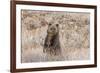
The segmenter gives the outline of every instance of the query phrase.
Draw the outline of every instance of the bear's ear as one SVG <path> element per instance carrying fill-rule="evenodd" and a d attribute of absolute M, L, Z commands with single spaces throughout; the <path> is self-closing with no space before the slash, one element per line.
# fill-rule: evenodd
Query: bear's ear
<path fill-rule="evenodd" d="M 49 23 L 49 26 L 51 26 L 51 23 Z"/>
<path fill-rule="evenodd" d="M 59 25 L 60 24 L 56 24 L 57 28 Z"/>

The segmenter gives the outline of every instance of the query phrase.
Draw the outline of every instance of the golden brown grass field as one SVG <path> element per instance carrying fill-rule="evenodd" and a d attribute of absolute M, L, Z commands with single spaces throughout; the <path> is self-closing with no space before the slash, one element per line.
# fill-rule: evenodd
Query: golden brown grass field
<path fill-rule="evenodd" d="M 22 10 L 21 13 L 21 51 L 21 59 L 22 63 L 40 62 L 57 61 L 63 61 L 80 60 L 85 60 L 89 59 L 90 49 L 89 50 L 90 42 L 89 43 L 90 36 L 89 32 L 90 28 L 90 24 L 89 22 L 90 18 L 90 14 L 89 13 L 85 13 L 69 12 L 64 12 L 46 11 Z M 52 55 L 43 52 L 44 44 L 46 36 L 47 36 L 48 24 L 52 22 L 54 24 L 59 24 L 59 40 L 61 48 L 61 54 L 56 55 Z"/>

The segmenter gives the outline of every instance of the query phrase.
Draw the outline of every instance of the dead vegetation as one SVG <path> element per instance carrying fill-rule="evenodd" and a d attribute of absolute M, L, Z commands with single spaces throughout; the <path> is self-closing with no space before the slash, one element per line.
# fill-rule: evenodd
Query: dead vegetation
<path fill-rule="evenodd" d="M 22 10 L 21 17 L 22 25 L 21 23 L 22 28 L 21 35 L 22 33 L 21 40 L 22 41 L 21 44 L 22 51 L 21 56 L 22 54 L 21 59 L 22 63 L 27 62 L 39 62 L 52 61 L 56 61 L 73 60 L 84 60 L 89 59 L 89 27 L 89 13 L 79 13 L 63 12 L 45 11 L 36 11 L 26 10 Z M 50 22 L 54 22 L 59 24 L 59 36 L 61 48 L 61 54 L 56 56 L 47 54 L 48 53 L 43 53 L 43 48 L 45 39 L 47 34 L 48 24 L 48 23 L 52 23 Z"/>

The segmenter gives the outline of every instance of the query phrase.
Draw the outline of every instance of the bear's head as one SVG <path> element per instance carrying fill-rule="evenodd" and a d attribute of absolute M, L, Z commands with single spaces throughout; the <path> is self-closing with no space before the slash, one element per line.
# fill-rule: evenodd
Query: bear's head
<path fill-rule="evenodd" d="M 49 36 L 54 36 L 58 34 L 59 32 L 59 24 L 57 23 L 53 24 L 55 23 L 49 23 L 48 26 L 47 34 L 48 32 Z"/>

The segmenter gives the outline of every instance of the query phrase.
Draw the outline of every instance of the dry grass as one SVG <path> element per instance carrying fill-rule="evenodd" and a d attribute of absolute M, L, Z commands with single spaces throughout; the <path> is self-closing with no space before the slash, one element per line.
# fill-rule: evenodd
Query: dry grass
<path fill-rule="evenodd" d="M 56 61 L 73 60 L 84 60 L 89 59 L 89 27 L 89 13 L 79 13 L 63 12 L 58 12 L 42 11 L 36 11 L 22 10 L 22 33 L 21 31 L 22 36 L 21 41 L 22 39 L 22 57 L 22 62 L 39 62 L 52 61 Z M 56 56 L 47 54 L 48 53 L 43 53 L 43 51 L 44 41 L 47 34 L 48 24 L 48 23 L 53 22 L 60 24 L 59 25 L 59 32 L 61 48 L 61 54 Z"/>

